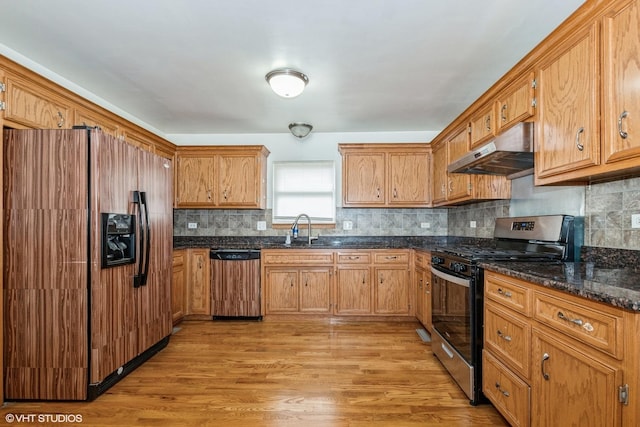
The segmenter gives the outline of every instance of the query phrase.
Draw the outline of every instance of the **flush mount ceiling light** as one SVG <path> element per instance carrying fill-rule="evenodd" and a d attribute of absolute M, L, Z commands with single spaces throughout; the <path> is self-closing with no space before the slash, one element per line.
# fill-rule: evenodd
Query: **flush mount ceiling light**
<path fill-rule="evenodd" d="M 280 96 L 286 98 L 292 98 L 301 94 L 309 81 L 308 77 L 304 74 L 298 71 L 291 69 L 277 69 L 266 74 L 265 78 L 275 93 Z"/>
<path fill-rule="evenodd" d="M 313 128 L 313 126 L 309 124 L 305 123 L 296 122 L 294 123 L 289 124 L 289 129 L 294 136 L 301 139 L 305 137 L 310 133 Z"/>

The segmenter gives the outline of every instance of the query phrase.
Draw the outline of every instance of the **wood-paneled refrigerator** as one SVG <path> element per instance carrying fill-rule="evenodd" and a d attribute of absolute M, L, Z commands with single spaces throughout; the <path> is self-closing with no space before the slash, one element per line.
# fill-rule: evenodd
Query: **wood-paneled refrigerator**
<path fill-rule="evenodd" d="M 135 147 L 95 129 L 82 128 L 69 130 L 4 130 L 4 277 L 5 397 L 9 400 L 91 400 L 167 345 L 172 329 L 170 290 L 172 237 L 172 161 Z"/>

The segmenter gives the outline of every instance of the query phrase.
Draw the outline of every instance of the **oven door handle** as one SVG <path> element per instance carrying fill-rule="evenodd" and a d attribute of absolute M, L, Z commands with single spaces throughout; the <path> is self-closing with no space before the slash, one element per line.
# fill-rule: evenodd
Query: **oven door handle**
<path fill-rule="evenodd" d="M 432 274 L 442 279 L 468 288 L 470 285 L 471 279 L 465 279 L 455 276 L 446 273 L 437 269 L 432 266 L 431 269 Z"/>

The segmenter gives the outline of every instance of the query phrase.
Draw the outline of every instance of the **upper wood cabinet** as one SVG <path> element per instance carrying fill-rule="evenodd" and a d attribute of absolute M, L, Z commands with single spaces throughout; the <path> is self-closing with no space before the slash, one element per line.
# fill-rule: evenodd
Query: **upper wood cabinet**
<path fill-rule="evenodd" d="M 496 133 L 498 134 L 518 123 L 526 120 L 534 116 L 536 103 L 535 92 L 535 88 L 537 84 L 534 72 L 527 72 L 521 77 L 516 79 L 503 90 L 498 95 L 496 103 Z"/>
<path fill-rule="evenodd" d="M 538 72 L 538 94 L 539 100 L 536 127 L 535 162 L 536 184 L 561 181 L 563 177 L 551 178 L 565 173 L 599 164 L 600 148 L 600 139 L 598 122 L 599 112 L 598 79 L 598 27 L 594 24 L 586 28 L 567 41 L 540 64 Z"/>
<path fill-rule="evenodd" d="M 82 125 L 92 127 L 98 127 L 105 133 L 113 136 L 120 137 L 123 135 L 119 124 L 100 114 L 95 112 L 80 108 L 76 108 L 74 111 L 73 126 Z"/>
<path fill-rule="evenodd" d="M 51 129 L 67 129 L 72 127 L 72 109 L 71 102 L 35 82 L 17 76 L 7 75 L 5 79 L 5 107 L 4 118 L 6 122 L 10 122 L 16 127 Z"/>
<path fill-rule="evenodd" d="M 175 183 L 176 193 L 176 207 L 225 208 L 253 208 L 264 209 L 266 205 L 266 175 L 268 150 L 263 146 L 188 146 L 178 148 L 176 155 L 177 162 Z"/>
<path fill-rule="evenodd" d="M 471 148 L 477 147 L 488 141 L 496 135 L 495 103 L 491 102 L 481 108 L 471 116 L 470 123 L 470 144 Z"/>
<path fill-rule="evenodd" d="M 454 160 L 466 154 L 469 150 L 469 127 L 465 124 L 455 129 L 447 139 L 438 141 L 433 148 L 433 206 L 439 206 L 466 203 L 478 200 L 507 199 L 511 197 L 511 181 L 502 176 L 492 175 L 482 175 L 447 173 L 447 165 Z"/>
<path fill-rule="evenodd" d="M 536 128 L 536 184 L 595 181 L 640 174 L 640 87 L 637 83 L 640 79 L 640 67 L 638 59 L 640 48 L 640 0 L 619 0 L 609 3 L 596 19 L 565 41 L 541 63 L 538 88 L 539 98 L 539 117 Z"/>
<path fill-rule="evenodd" d="M 431 150 L 429 144 L 339 144 L 339 150 L 342 156 L 342 190 L 344 207 L 425 207 L 431 204 L 431 186 L 430 182 L 431 172 Z"/>

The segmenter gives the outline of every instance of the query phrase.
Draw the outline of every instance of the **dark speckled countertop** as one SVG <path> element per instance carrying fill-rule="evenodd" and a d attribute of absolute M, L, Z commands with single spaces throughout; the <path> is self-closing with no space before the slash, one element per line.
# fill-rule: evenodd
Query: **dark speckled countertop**
<path fill-rule="evenodd" d="M 640 269 L 628 267 L 640 265 L 640 251 L 605 248 L 582 247 L 581 262 L 553 263 L 511 262 L 481 262 L 480 266 L 486 269 L 518 278 L 537 284 L 584 297 L 588 299 L 605 303 L 631 311 L 640 312 Z M 309 247 L 304 237 L 293 241 L 291 249 L 415 249 L 430 250 L 449 246 L 464 245 L 491 246 L 494 239 L 481 239 L 461 237 L 371 236 L 354 237 L 338 236 L 322 236 Z M 208 236 L 210 237 L 174 237 L 174 249 L 193 248 L 257 249 L 269 249 L 286 248 L 282 237 Z"/>
<path fill-rule="evenodd" d="M 524 262 L 481 262 L 479 265 L 487 270 L 493 271 L 551 288 L 563 291 L 595 301 L 601 302 L 632 311 L 640 312 L 640 270 L 628 267 L 607 265 L 591 261 L 583 262 L 546 263 Z M 634 266 L 639 264 L 629 264 Z"/>

